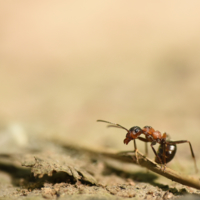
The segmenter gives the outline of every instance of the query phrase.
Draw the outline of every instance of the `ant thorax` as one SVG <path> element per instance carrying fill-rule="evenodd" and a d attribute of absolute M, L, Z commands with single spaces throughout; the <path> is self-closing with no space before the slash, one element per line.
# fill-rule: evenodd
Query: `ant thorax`
<path fill-rule="evenodd" d="M 162 138 L 161 133 L 159 131 L 155 131 L 151 134 L 150 134 L 147 132 L 143 132 L 144 136 L 145 135 L 149 142 L 151 142 L 155 141 L 159 143 L 160 143 L 160 142 Z"/>
<path fill-rule="evenodd" d="M 161 132 L 159 131 L 154 131 L 152 135 L 155 140 L 160 139 L 161 139 Z"/>

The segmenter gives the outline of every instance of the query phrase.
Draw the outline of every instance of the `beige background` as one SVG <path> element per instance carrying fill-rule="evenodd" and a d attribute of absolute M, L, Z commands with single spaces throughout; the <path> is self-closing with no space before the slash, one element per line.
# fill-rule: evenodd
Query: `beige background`
<path fill-rule="evenodd" d="M 199 164 L 200 162 L 199 146 L 200 122 L 200 22 L 199 1 L 178 1 L 174 2 L 162 1 L 64 1 L 0 1 L 0 120 L 2 131 L 15 124 L 26 132 L 18 136 L 18 142 L 23 141 L 23 137 L 28 137 L 32 134 L 37 137 L 43 137 L 48 139 L 57 138 L 61 140 L 73 141 L 78 139 L 78 142 L 85 144 L 103 145 L 124 150 L 133 149 L 132 144 L 124 146 L 123 141 L 125 134 L 124 130 L 112 129 L 106 129 L 106 124 L 95 123 L 98 118 L 118 123 L 128 128 L 136 125 L 140 126 L 149 125 L 160 131 L 169 133 L 174 140 L 187 139 L 192 142 Z M 186 159 L 192 165 L 188 144 L 182 144 L 179 149 L 177 157 Z M 138 142 L 139 146 L 143 147 L 142 143 Z"/>

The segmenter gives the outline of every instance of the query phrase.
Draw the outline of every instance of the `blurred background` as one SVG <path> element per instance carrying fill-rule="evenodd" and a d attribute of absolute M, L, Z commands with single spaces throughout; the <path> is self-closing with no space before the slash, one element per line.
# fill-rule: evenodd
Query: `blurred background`
<path fill-rule="evenodd" d="M 107 129 L 105 124 L 95 122 L 98 118 L 121 124 L 126 127 L 151 125 L 157 130 L 169 133 L 173 140 L 187 139 L 191 141 L 198 161 L 200 148 L 199 141 L 200 133 L 200 22 L 199 1 L 178 1 L 174 2 L 142 1 L 62 1 L 30 1 L 20 0 L 18 1 L 0 1 L 0 107 L 1 151 L 11 151 L 14 145 L 23 146 L 29 145 L 30 136 L 41 139 L 68 141 L 76 141 L 81 144 L 106 146 L 122 150 L 133 150 L 133 144 L 126 146 L 122 143 L 126 133 L 122 130 L 116 129 Z M 193 165 L 188 144 L 178 145 L 178 157 L 183 157 Z M 142 149 L 144 144 L 138 141 L 138 147 Z"/>

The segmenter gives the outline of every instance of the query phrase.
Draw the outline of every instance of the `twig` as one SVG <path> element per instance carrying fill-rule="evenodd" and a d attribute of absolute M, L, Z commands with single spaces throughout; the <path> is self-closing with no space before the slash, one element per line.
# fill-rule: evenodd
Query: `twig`
<path fill-rule="evenodd" d="M 160 165 L 149 159 L 142 154 L 138 151 L 137 156 L 139 163 L 137 163 L 137 160 L 134 152 L 124 152 L 118 153 L 114 150 L 113 150 L 98 148 L 79 147 L 76 146 L 71 144 L 66 146 L 68 147 L 86 152 L 95 156 L 100 155 L 109 158 L 115 159 L 123 162 L 136 164 L 146 168 L 154 172 L 172 180 L 182 184 L 188 186 L 198 189 L 200 189 L 200 182 L 199 180 L 177 172 L 173 170 L 166 167 L 164 172 Z"/>
<path fill-rule="evenodd" d="M 182 184 L 188 186 L 198 189 L 200 189 L 200 183 L 199 179 L 195 179 L 195 178 L 184 175 L 175 171 L 171 169 L 166 167 L 164 172 L 160 165 L 147 158 L 142 154 L 139 152 L 137 152 L 138 162 L 139 160 L 139 165 L 143 166 L 152 171 L 165 177 Z M 103 154 L 104 156 L 116 159 L 124 162 L 138 164 L 136 161 L 136 157 L 134 152 L 124 152 L 113 155 L 111 154 Z"/>

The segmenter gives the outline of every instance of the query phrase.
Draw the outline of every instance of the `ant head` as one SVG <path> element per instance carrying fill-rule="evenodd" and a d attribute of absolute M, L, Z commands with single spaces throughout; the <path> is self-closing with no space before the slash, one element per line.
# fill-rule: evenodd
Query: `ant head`
<path fill-rule="evenodd" d="M 136 126 L 135 126 L 131 128 L 130 128 L 127 134 L 126 133 L 126 138 L 124 139 L 124 143 L 127 144 L 132 140 L 137 138 L 142 132 L 142 129 L 140 127 Z"/>

